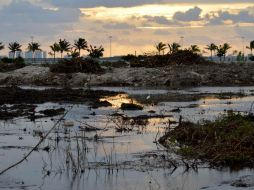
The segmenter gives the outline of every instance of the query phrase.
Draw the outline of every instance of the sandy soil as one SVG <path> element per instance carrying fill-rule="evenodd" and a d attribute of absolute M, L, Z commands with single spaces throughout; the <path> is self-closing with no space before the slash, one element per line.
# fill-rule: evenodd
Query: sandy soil
<path fill-rule="evenodd" d="M 117 68 L 109 69 L 103 74 L 87 74 L 83 73 L 65 74 L 59 74 L 51 73 L 47 67 L 35 66 L 29 66 L 13 71 L 6 73 L 0 73 L 0 85 L 26 85 L 49 86 L 62 86 L 81 87 L 90 85 L 93 86 L 145 86 L 149 87 L 166 86 L 173 88 L 196 86 L 250 86 L 254 85 L 254 64 L 217 64 L 215 65 L 189 65 L 171 66 L 159 68 Z"/>

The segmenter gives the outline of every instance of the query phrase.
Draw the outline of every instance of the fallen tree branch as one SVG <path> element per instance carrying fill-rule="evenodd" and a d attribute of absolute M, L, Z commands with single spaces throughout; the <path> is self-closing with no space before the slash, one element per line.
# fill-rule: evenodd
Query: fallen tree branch
<path fill-rule="evenodd" d="M 2 175 L 6 172 L 20 164 L 24 161 L 31 155 L 33 151 L 37 150 L 40 145 L 48 136 L 58 125 L 58 123 L 59 125 L 61 121 L 67 114 L 72 108 L 71 108 L 63 114 L 61 118 L 58 119 L 58 120 L 53 126 L 46 134 L 46 135 L 42 137 L 40 141 L 35 145 L 37 146 L 34 146 L 32 150 L 28 153 L 19 161 L 13 164 L 0 172 L 0 175 Z"/>

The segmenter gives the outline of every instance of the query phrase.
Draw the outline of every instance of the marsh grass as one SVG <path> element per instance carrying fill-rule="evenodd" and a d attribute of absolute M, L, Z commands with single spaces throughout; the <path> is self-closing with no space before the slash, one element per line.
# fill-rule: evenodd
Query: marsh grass
<path fill-rule="evenodd" d="M 240 167 L 254 167 L 254 119 L 252 115 L 242 115 L 231 112 L 221 117 L 215 121 L 206 121 L 200 125 L 200 123 L 196 124 L 189 122 L 182 122 L 175 128 L 167 132 L 166 135 L 160 138 L 159 142 L 167 147 L 174 147 L 175 152 L 185 158 L 192 159 L 198 159 L 208 163 L 212 166 L 219 167 L 219 166 Z"/>

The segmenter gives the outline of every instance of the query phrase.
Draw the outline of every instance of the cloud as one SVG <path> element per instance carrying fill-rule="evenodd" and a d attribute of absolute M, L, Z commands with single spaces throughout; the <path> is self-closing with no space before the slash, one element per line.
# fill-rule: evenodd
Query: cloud
<path fill-rule="evenodd" d="M 0 11 L 0 21 L 6 23 L 16 24 L 25 23 L 61 23 L 74 22 L 78 21 L 80 16 L 81 16 L 81 13 L 79 9 L 62 8 L 56 9 L 45 9 L 39 6 L 33 4 L 27 1 L 17 0 L 13 0 L 10 4 L 3 6 L 3 7 Z"/>
<path fill-rule="evenodd" d="M 183 12 L 177 12 L 173 15 L 173 19 L 175 20 L 188 22 L 189 21 L 199 21 L 201 19 L 200 15 L 202 11 L 203 10 L 198 7 L 194 7 L 194 8 L 187 10 L 189 11 Z"/>
<path fill-rule="evenodd" d="M 205 4 L 212 4 L 233 3 L 253 3 L 253 0 L 47 0 L 49 2 L 56 6 L 61 7 L 75 7 L 82 8 L 101 7 L 101 6 L 108 7 L 130 7 L 142 5 L 153 4 L 167 4 L 171 3 L 178 4 L 182 3 L 183 4 L 196 4 L 200 3 Z M 41 1 L 45 1 L 45 0 L 41 0 Z"/>
<path fill-rule="evenodd" d="M 103 28 L 108 29 L 121 30 L 128 29 L 132 29 L 136 27 L 127 23 L 106 23 L 108 24 L 104 24 L 103 27 Z"/>
<path fill-rule="evenodd" d="M 251 7 L 240 11 L 239 12 L 234 14 L 227 11 L 219 11 L 218 13 L 211 15 L 206 15 L 206 17 L 208 20 L 210 25 L 216 25 L 225 24 L 226 21 L 230 21 L 232 24 L 239 23 L 253 23 L 254 25 L 254 16 L 253 11 L 254 13 L 254 7 Z"/>
<path fill-rule="evenodd" d="M 164 16 L 149 16 L 147 15 L 142 18 L 144 18 L 149 22 L 154 22 L 154 23 L 166 25 L 167 24 L 171 24 L 171 21 Z"/>
<path fill-rule="evenodd" d="M 51 9 L 36 5 L 31 2 L 23 0 L 13 0 L 8 4 L 3 6 L 0 10 L 1 36 L 2 40 L 8 42 L 16 40 L 21 42 L 29 39 L 31 35 L 35 35 L 37 39 L 46 38 L 54 38 L 57 34 L 62 34 L 66 31 L 72 29 L 73 24 L 79 22 L 81 14 L 80 9 L 66 8 Z"/>

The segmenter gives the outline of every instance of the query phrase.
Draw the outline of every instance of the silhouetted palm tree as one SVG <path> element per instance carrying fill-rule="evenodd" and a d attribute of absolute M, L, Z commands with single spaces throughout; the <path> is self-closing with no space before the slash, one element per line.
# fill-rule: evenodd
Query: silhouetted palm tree
<path fill-rule="evenodd" d="M 54 44 L 50 46 L 50 47 L 53 52 L 54 62 L 56 57 L 56 52 L 59 52 L 60 51 L 60 47 L 58 43 L 54 43 Z"/>
<path fill-rule="evenodd" d="M 162 53 L 160 52 L 163 52 L 166 48 L 166 44 L 165 44 L 161 42 L 160 42 L 155 46 L 157 50 L 159 55 Z"/>
<path fill-rule="evenodd" d="M 71 45 L 65 38 L 64 40 L 60 39 L 59 42 L 59 47 L 60 49 L 59 50 L 61 54 L 61 59 L 63 56 L 63 52 L 67 52 L 72 48 L 70 47 Z"/>
<path fill-rule="evenodd" d="M 227 53 L 230 48 L 231 50 L 231 46 L 227 43 L 223 43 L 225 44 L 219 46 L 217 49 L 217 55 L 220 59 L 221 62 L 221 58 L 224 57 L 224 62 L 225 60 L 225 58 Z"/>
<path fill-rule="evenodd" d="M 168 43 L 169 51 L 170 54 L 178 52 L 181 46 L 180 44 L 173 42 L 175 43 L 169 44 Z"/>
<path fill-rule="evenodd" d="M 32 42 L 30 43 L 29 43 L 27 48 L 28 50 L 28 51 L 32 52 L 33 61 L 35 58 L 35 52 L 37 51 L 41 51 L 40 46 L 40 44 L 36 42 Z"/>
<path fill-rule="evenodd" d="M 228 50 L 232 48 L 230 45 L 231 44 L 225 43 L 223 44 L 224 56 L 224 62 L 225 60 L 226 55 L 228 51 Z"/>
<path fill-rule="evenodd" d="M 225 52 L 223 47 L 221 44 L 218 48 L 217 46 L 217 55 L 220 59 L 220 63 L 222 61 L 222 57 L 223 57 Z"/>
<path fill-rule="evenodd" d="M 248 49 L 250 49 L 251 53 L 251 55 L 252 55 L 254 47 L 254 40 L 252 41 L 251 41 L 249 46 L 245 47 Z"/>
<path fill-rule="evenodd" d="M 71 58 L 76 58 L 80 57 L 80 55 L 77 49 L 75 48 L 71 48 L 71 49 L 68 54 L 68 56 L 73 57 Z M 81 65 L 80 64 L 80 66 L 81 66 Z"/>
<path fill-rule="evenodd" d="M 217 45 L 213 44 L 215 43 L 210 43 L 212 44 L 207 45 L 205 49 L 209 50 L 211 54 L 211 60 L 213 56 L 213 51 L 214 53 L 217 49 L 218 48 Z"/>
<path fill-rule="evenodd" d="M 18 51 L 23 51 L 21 49 L 22 45 L 21 45 L 17 42 L 13 42 L 8 44 L 10 45 L 8 47 L 11 53 L 13 53 L 13 60 L 15 57 L 15 53 Z"/>
<path fill-rule="evenodd" d="M 87 41 L 85 39 L 81 38 L 77 39 L 79 40 L 75 40 L 74 45 L 74 47 L 77 51 L 78 49 L 79 57 L 81 56 L 81 50 L 86 50 L 88 46 L 87 43 Z"/>
<path fill-rule="evenodd" d="M 98 47 L 94 46 L 90 45 L 89 49 L 86 50 L 89 52 L 89 56 L 92 58 L 99 58 L 103 56 L 104 48 L 101 46 L 97 48 Z"/>
<path fill-rule="evenodd" d="M 0 50 L 3 50 L 5 48 L 2 42 L 0 42 Z"/>
<path fill-rule="evenodd" d="M 190 45 L 192 46 L 188 49 L 194 53 L 196 53 L 196 54 L 201 52 L 200 47 L 199 49 L 198 45 Z"/>

